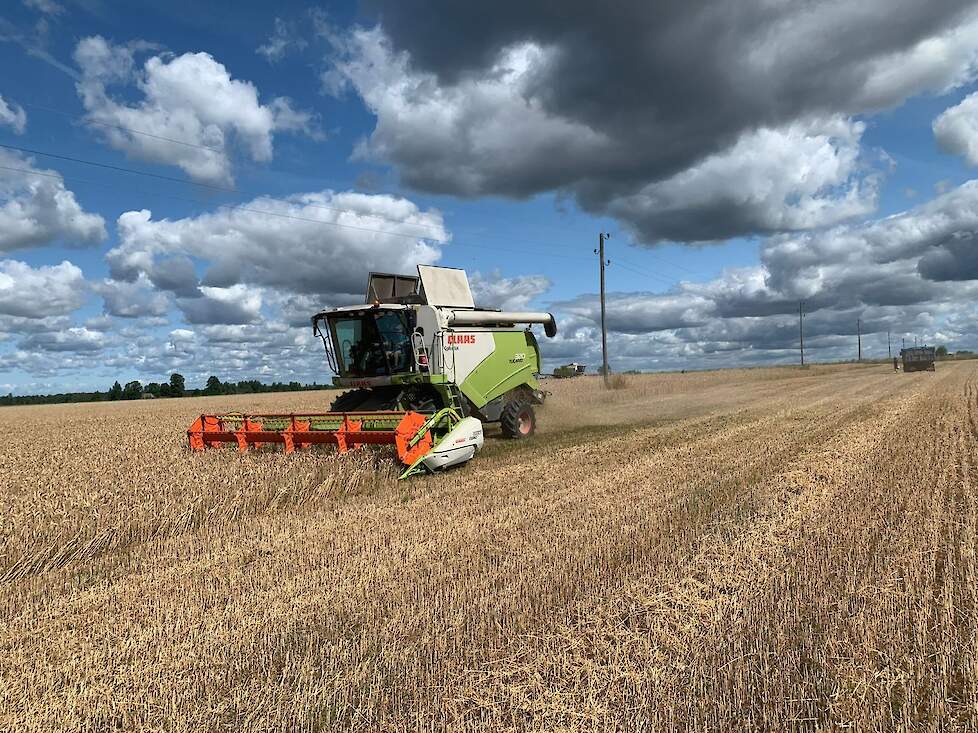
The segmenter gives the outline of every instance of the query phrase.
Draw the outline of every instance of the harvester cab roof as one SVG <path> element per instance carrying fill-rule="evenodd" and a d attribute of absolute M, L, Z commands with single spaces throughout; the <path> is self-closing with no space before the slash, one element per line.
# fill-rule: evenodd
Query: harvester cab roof
<path fill-rule="evenodd" d="M 556 334 L 556 321 L 550 313 L 505 311 L 476 307 L 464 269 L 418 265 L 418 276 L 371 272 L 363 304 L 326 309 L 312 316 L 313 333 L 321 338 L 335 386 L 348 390 L 334 400 L 329 412 L 310 415 L 202 415 L 187 432 L 191 446 L 195 449 L 235 442 L 241 450 L 266 443 L 282 444 L 286 451 L 319 443 L 333 443 L 342 451 L 364 444 L 393 443 L 407 468 L 402 477 L 422 471 L 431 471 L 469 461 L 483 444 L 482 423 L 498 422 L 505 437 L 526 438 L 535 430 L 534 405 L 542 404 L 545 396 L 537 380 L 542 362 L 539 346 L 530 326 L 540 324 L 549 338 Z"/>

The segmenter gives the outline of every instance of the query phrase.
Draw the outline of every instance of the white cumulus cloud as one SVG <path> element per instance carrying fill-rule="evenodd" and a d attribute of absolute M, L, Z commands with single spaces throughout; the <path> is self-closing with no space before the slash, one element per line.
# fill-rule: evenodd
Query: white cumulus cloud
<path fill-rule="evenodd" d="M 26 128 L 27 117 L 23 108 L 12 102 L 7 102 L 0 94 L 0 125 L 6 125 L 12 127 L 15 133 L 22 134 Z"/>
<path fill-rule="evenodd" d="M 933 129 L 937 142 L 943 151 L 963 157 L 971 166 L 978 165 L 978 93 L 971 93 L 958 104 L 947 109 L 933 121 Z"/>
<path fill-rule="evenodd" d="M 204 52 L 152 56 L 139 68 L 134 47 L 114 45 L 99 36 L 84 38 L 76 47 L 74 57 L 83 74 L 76 87 L 87 113 L 86 121 L 113 147 L 133 157 L 154 162 L 178 166 L 195 180 L 227 185 L 233 181 L 230 148 L 237 143 L 254 161 L 265 162 L 272 159 L 274 133 L 286 131 L 315 133 L 312 115 L 294 109 L 287 98 L 279 97 L 266 104 L 260 103 L 258 90 L 251 82 L 233 78 L 224 65 Z M 131 105 L 113 98 L 109 88 L 115 85 L 125 87 L 136 86 L 144 98 Z"/>
<path fill-rule="evenodd" d="M 66 260 L 57 265 L 34 268 L 23 262 L 9 259 L 0 261 L 0 315 L 34 319 L 67 314 L 79 308 L 84 303 L 88 293 L 88 286 L 79 267 Z"/>
<path fill-rule="evenodd" d="M 866 125 L 837 117 L 795 123 L 779 129 L 762 128 L 742 135 L 732 147 L 708 157 L 684 171 L 666 179 L 645 186 L 635 194 L 613 198 L 608 205 L 609 212 L 646 235 L 653 234 L 656 238 L 710 240 L 718 219 L 727 219 L 725 235 L 803 230 L 832 225 L 844 220 L 871 213 L 876 207 L 882 170 L 861 163 L 860 141 Z"/>
<path fill-rule="evenodd" d="M 550 289 L 552 283 L 547 277 L 540 275 L 527 275 L 508 278 L 502 276 L 499 271 L 493 271 L 487 275 L 477 272 L 469 274 L 470 286 L 477 306 L 512 311 L 526 310 L 530 302 Z"/>
<path fill-rule="evenodd" d="M 0 150 L 0 223 L 0 252 L 43 246 L 59 240 L 70 246 L 91 245 L 102 241 L 107 237 L 102 216 L 84 211 L 71 191 L 66 189 L 62 177 L 54 171 L 35 168 L 32 160 L 17 153 Z"/>
<path fill-rule="evenodd" d="M 409 200 L 392 196 L 324 191 L 282 198 L 262 197 L 237 208 L 228 207 L 194 217 L 175 220 L 156 220 L 148 210 L 126 212 L 118 219 L 119 245 L 106 255 L 115 280 L 132 280 L 144 274 L 158 281 L 162 261 L 188 256 L 202 262 L 202 287 L 227 288 L 242 284 L 266 288 L 279 296 L 297 293 L 324 296 L 363 291 L 368 271 L 412 272 L 418 263 L 432 263 L 440 257 L 440 248 L 425 241 L 426 236 L 440 242 L 449 240 L 439 211 L 423 211 Z"/>

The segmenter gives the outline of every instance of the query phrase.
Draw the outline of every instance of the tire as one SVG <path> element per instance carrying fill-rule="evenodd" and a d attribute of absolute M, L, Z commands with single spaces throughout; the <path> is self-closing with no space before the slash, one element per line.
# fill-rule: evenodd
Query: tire
<path fill-rule="evenodd" d="M 522 398 L 518 398 L 508 402 L 504 408 L 500 417 L 500 423 L 503 435 L 511 439 L 526 439 L 534 434 L 536 425 L 535 413 L 531 404 Z"/>
<path fill-rule="evenodd" d="M 331 404 L 330 411 L 335 412 L 349 412 L 356 411 L 367 399 L 371 394 L 369 390 L 361 389 L 355 389 L 346 392 L 335 399 Z"/>

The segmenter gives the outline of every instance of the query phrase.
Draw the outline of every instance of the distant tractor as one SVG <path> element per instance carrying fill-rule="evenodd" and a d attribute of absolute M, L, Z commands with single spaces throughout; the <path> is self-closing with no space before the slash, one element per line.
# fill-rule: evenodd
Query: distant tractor
<path fill-rule="evenodd" d="M 553 373 L 554 378 L 570 378 L 584 375 L 586 369 L 586 365 L 576 363 L 572 363 L 556 368 Z"/>
<path fill-rule="evenodd" d="M 903 369 L 904 372 L 926 371 L 935 371 L 936 348 L 932 347 L 923 346 L 901 349 L 901 354 Z"/>

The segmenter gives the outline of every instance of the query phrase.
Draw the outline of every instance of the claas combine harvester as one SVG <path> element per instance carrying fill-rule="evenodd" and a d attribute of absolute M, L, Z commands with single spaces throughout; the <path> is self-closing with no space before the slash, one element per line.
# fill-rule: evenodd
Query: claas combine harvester
<path fill-rule="evenodd" d="M 329 367 L 335 372 L 334 385 L 348 390 L 333 401 L 329 412 L 314 414 L 202 414 L 187 431 L 192 450 L 231 444 L 243 451 L 265 445 L 281 445 L 286 453 L 312 445 L 332 444 L 342 452 L 364 445 L 393 445 L 406 468 L 400 478 L 468 462 L 483 445 L 483 423 L 499 423 L 505 437 L 526 438 L 536 430 L 534 406 L 543 404 L 545 396 L 536 380 L 541 366 L 540 350 L 530 325 L 542 324 L 548 338 L 556 335 L 556 322 L 550 313 L 512 312 L 476 308 L 464 270 L 418 265 L 418 277 L 371 273 L 364 304 L 326 310 L 312 316 L 313 335 L 322 338 Z"/>

